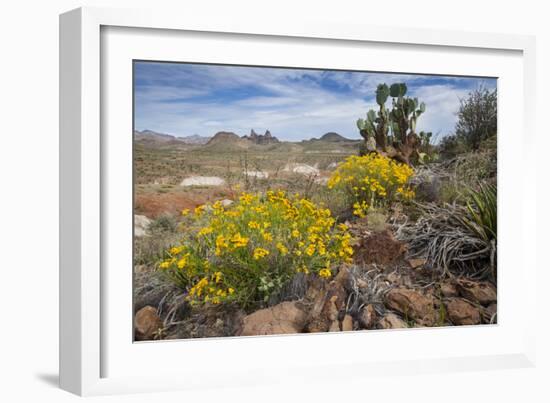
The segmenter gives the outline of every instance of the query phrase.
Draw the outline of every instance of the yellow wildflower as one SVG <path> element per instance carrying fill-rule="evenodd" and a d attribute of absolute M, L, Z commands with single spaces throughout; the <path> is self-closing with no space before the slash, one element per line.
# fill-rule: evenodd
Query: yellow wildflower
<path fill-rule="evenodd" d="M 269 251 L 265 249 L 261 248 L 255 248 L 253 252 L 253 258 L 256 260 L 258 260 L 268 255 L 269 255 Z"/>
<path fill-rule="evenodd" d="M 248 227 L 251 229 L 258 229 L 260 228 L 260 224 L 258 222 L 254 221 L 250 221 L 248 224 Z"/>
<path fill-rule="evenodd" d="M 197 216 L 201 216 L 204 212 L 206 208 L 206 206 L 204 205 L 200 205 L 195 208 L 194 211 Z"/>
<path fill-rule="evenodd" d="M 305 252 L 308 256 L 312 256 L 315 252 L 315 245 L 313 244 L 309 244 L 305 251 Z"/>
<path fill-rule="evenodd" d="M 203 236 L 209 234 L 213 232 L 213 228 L 211 227 L 203 227 L 198 233 L 199 236 Z"/>
<path fill-rule="evenodd" d="M 332 276 L 332 272 L 328 269 L 326 268 L 324 268 L 319 271 L 319 276 L 323 278 L 330 278 Z"/>
<path fill-rule="evenodd" d="M 284 256 L 287 254 L 288 254 L 288 248 L 280 242 L 279 241 L 276 246 L 279 251 L 283 257 Z"/>

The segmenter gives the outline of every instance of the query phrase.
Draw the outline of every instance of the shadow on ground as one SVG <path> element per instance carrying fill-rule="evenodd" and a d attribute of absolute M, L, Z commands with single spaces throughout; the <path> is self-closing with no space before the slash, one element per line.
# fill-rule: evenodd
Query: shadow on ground
<path fill-rule="evenodd" d="M 57 387 L 59 387 L 59 376 L 58 374 L 50 373 L 37 373 L 39 374 L 35 374 L 36 378 L 40 380 L 44 383 L 50 386 Z"/>

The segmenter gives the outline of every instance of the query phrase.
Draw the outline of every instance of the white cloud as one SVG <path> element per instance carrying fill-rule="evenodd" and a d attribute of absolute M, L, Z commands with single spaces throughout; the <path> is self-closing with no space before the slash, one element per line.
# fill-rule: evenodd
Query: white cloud
<path fill-rule="evenodd" d="M 403 75 L 372 73 L 327 72 L 311 70 L 303 70 L 184 65 L 166 64 L 137 74 L 141 84 L 136 91 L 136 128 L 141 129 L 145 128 L 178 135 L 200 134 L 211 135 L 218 131 L 227 130 L 246 135 L 252 127 L 257 131 L 269 130 L 281 139 L 294 140 L 320 136 L 331 130 L 351 138 L 359 138 L 355 123 L 358 118 L 364 116 L 369 108 L 377 107 L 373 100 L 376 87 L 379 83 L 406 82 L 410 88 L 409 95 L 417 97 L 427 105 L 426 113 L 419 119 L 418 129 L 446 134 L 453 130 L 460 98 L 466 96 L 469 90 L 480 84 L 476 79 L 430 77 L 415 75 Z M 215 97 L 220 91 L 224 96 Z"/>

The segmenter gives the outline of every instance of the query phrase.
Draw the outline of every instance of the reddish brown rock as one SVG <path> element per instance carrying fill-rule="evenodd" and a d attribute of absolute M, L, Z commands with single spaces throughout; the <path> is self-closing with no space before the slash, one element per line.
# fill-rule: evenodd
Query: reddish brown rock
<path fill-rule="evenodd" d="M 337 284 L 339 286 L 346 288 L 349 284 L 351 280 L 351 277 L 350 268 L 346 266 L 341 266 L 336 276 L 334 277 L 333 282 Z"/>
<path fill-rule="evenodd" d="M 446 298 L 459 296 L 458 295 L 458 291 L 457 286 L 449 282 L 445 282 L 447 283 L 443 283 L 440 285 L 440 289 L 442 297 L 446 297 Z"/>
<path fill-rule="evenodd" d="M 477 282 L 465 279 L 459 279 L 456 283 L 458 290 L 459 294 L 463 297 L 471 301 L 476 302 L 482 305 L 488 305 L 497 301 L 497 294 L 495 286 L 488 282 L 484 281 Z"/>
<path fill-rule="evenodd" d="M 145 306 L 136 313 L 134 321 L 135 331 L 135 339 L 138 341 L 148 340 L 152 340 L 155 336 L 163 327 L 162 321 L 158 315 L 157 311 L 154 307 L 150 306 Z"/>
<path fill-rule="evenodd" d="M 340 330 L 340 325 L 339 321 L 336 320 L 331 323 L 328 331 L 331 332 L 339 332 Z"/>
<path fill-rule="evenodd" d="M 455 325 L 473 325 L 481 323 L 481 318 L 479 310 L 475 305 L 469 302 L 459 298 L 452 298 L 447 302 L 445 303 L 448 319 Z"/>
<path fill-rule="evenodd" d="M 311 307 L 307 321 L 306 331 L 311 333 L 320 332 L 328 332 L 334 321 L 338 321 L 338 316 L 341 311 L 345 310 L 347 295 L 344 284 L 348 280 L 349 272 L 345 269 L 341 269 L 339 274 L 328 285 L 326 282 L 316 283 L 312 285 L 315 289 L 306 291 L 306 298 L 311 302 Z"/>
<path fill-rule="evenodd" d="M 376 323 L 377 317 L 376 312 L 373 305 L 369 304 L 363 308 L 360 314 L 359 319 L 359 324 L 361 328 L 366 329 L 370 329 L 374 328 Z"/>
<path fill-rule="evenodd" d="M 393 313 L 387 313 L 379 320 L 378 324 L 379 328 L 384 329 L 407 328 L 408 326 L 406 322 Z"/>
<path fill-rule="evenodd" d="M 426 296 L 415 290 L 403 288 L 395 288 L 388 293 L 386 297 L 386 305 L 391 309 L 400 313 L 405 317 L 415 320 L 419 325 L 430 326 L 434 324 L 436 320 L 436 314 L 434 306 L 434 299 L 430 296 Z"/>
<path fill-rule="evenodd" d="M 341 330 L 344 331 L 352 331 L 353 329 L 353 320 L 351 315 L 347 314 L 346 314 L 343 319 L 341 325 Z"/>
<path fill-rule="evenodd" d="M 306 313 L 299 307 L 296 302 L 284 302 L 269 308 L 259 310 L 243 318 L 242 330 L 238 334 L 242 336 L 263 335 L 286 334 L 299 333 L 303 331 L 307 317 Z"/>

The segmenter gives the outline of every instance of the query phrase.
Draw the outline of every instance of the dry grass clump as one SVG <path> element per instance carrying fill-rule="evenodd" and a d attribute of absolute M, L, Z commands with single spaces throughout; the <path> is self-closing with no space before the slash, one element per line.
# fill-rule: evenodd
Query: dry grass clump
<path fill-rule="evenodd" d="M 451 277 L 458 275 L 474 278 L 488 278 L 496 280 L 496 238 L 485 236 L 488 231 L 481 227 L 474 214 L 484 214 L 479 212 L 478 207 L 453 204 L 445 204 L 441 206 L 432 203 L 419 205 L 423 213 L 415 223 L 406 223 L 397 226 L 396 234 L 399 239 L 409 244 L 409 257 L 426 257 L 429 267 L 441 275 Z M 496 196 L 494 199 L 496 215 Z"/>
<path fill-rule="evenodd" d="M 348 298 L 346 311 L 355 314 L 359 313 L 363 308 L 369 304 L 373 306 L 378 315 L 383 315 L 385 311 L 384 303 L 386 294 L 390 291 L 393 286 L 387 280 L 387 274 L 380 270 L 375 264 L 367 266 L 361 265 L 354 265 L 349 268 L 348 273 L 348 280 L 346 286 L 348 293 Z"/>

